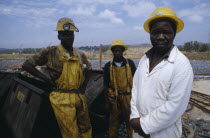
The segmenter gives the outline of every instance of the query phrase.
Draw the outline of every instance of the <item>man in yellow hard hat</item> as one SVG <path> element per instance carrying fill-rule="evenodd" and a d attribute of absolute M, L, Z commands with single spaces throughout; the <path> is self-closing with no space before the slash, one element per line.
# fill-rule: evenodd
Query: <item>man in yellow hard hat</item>
<path fill-rule="evenodd" d="M 182 129 L 181 116 L 185 111 L 187 107 L 189 101 L 190 95 L 193 79 L 193 73 L 191 65 L 189 61 L 178 49 L 173 43 L 176 33 L 180 32 L 183 28 L 184 24 L 182 20 L 178 18 L 173 10 L 167 7 L 160 7 L 153 11 L 150 18 L 144 23 L 144 28 L 146 32 L 150 33 L 150 39 L 153 47 L 141 58 L 140 62 L 134 77 L 133 84 L 131 104 L 131 114 L 130 119 L 131 125 L 135 132 L 133 135 L 134 138 L 146 137 L 155 138 L 181 138 L 182 134 Z"/>
<path fill-rule="evenodd" d="M 108 129 L 109 138 L 117 138 L 118 136 L 118 131 L 121 121 L 122 117 L 124 122 L 125 120 L 127 130 L 127 134 L 129 138 L 133 137 L 132 136 L 132 130 L 129 122 L 130 116 L 130 101 L 131 97 L 132 81 L 136 68 L 134 62 L 130 59 L 125 59 L 123 56 L 123 52 L 129 49 L 128 48 L 128 47 L 123 44 L 125 43 L 121 40 L 117 39 L 118 40 L 114 40 L 112 44 L 109 48 L 112 52 L 114 56 L 113 60 L 105 64 L 104 71 L 104 80 L 105 96 L 106 110 L 109 110 L 110 113 L 109 118 L 109 131 Z"/>
<path fill-rule="evenodd" d="M 53 88 L 53 90 L 50 94 L 49 98 L 55 114 L 63 138 L 92 138 L 92 130 L 88 113 L 87 104 L 86 98 L 84 94 L 84 90 L 82 88 L 85 78 L 83 73 L 84 69 L 83 64 L 86 64 L 87 69 L 91 69 L 91 65 L 84 54 L 73 47 L 74 37 L 74 31 L 79 31 L 72 20 L 68 18 L 61 18 L 57 24 L 58 38 L 61 43 L 56 46 L 50 46 L 43 50 L 39 53 L 34 55 L 26 60 L 22 67 L 27 71 L 33 75 L 49 83 Z M 41 66 L 46 65 L 51 77 L 50 79 L 35 68 L 37 65 Z"/>

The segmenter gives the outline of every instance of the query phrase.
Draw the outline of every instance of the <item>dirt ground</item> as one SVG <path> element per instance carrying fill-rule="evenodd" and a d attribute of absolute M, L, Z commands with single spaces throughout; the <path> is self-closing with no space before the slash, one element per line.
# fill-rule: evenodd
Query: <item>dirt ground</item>
<path fill-rule="evenodd" d="M 192 90 L 203 93 L 209 95 L 210 95 L 210 79 L 195 79 L 193 83 L 193 85 Z M 203 111 L 198 108 L 194 106 L 193 106 L 192 110 L 188 112 L 186 112 L 186 113 L 189 118 L 190 119 L 195 120 L 202 119 L 206 120 L 210 120 L 210 113 L 203 112 Z"/>
<path fill-rule="evenodd" d="M 203 93 L 209 95 L 210 95 L 210 79 L 195 79 L 193 83 L 193 87 L 192 90 Z"/>

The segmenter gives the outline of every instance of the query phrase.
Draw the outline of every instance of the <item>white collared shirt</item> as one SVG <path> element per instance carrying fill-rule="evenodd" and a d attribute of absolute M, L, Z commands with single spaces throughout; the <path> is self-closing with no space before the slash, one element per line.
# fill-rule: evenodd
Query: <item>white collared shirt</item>
<path fill-rule="evenodd" d="M 182 131 L 181 116 L 185 111 L 187 107 L 189 100 L 192 86 L 193 78 L 193 73 L 191 65 L 188 59 L 180 52 L 175 45 L 168 58 L 163 60 L 157 65 L 154 68 L 150 73 L 149 70 L 149 59 L 145 54 L 142 58 L 139 63 L 138 67 L 134 76 L 133 83 L 131 105 L 131 114 L 130 119 L 134 118 L 141 117 L 140 122 L 142 128 L 145 133 L 150 135 L 151 138 L 180 138 Z M 132 136 L 135 138 L 140 138 L 140 136 L 136 133 Z"/>

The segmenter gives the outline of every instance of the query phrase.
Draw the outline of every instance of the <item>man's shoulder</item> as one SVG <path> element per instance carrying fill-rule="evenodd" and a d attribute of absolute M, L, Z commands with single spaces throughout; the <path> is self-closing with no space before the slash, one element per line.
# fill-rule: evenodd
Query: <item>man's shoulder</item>
<path fill-rule="evenodd" d="M 76 48 L 72 48 L 74 49 L 75 52 L 76 50 L 77 55 L 82 57 L 86 54 L 84 52 Z"/>
<path fill-rule="evenodd" d="M 178 47 L 177 50 L 178 51 L 177 54 L 177 61 L 182 62 L 189 62 L 189 60 L 182 52 L 178 50 Z"/>
<path fill-rule="evenodd" d="M 128 59 L 126 60 L 130 63 L 134 63 L 134 60 L 130 59 Z"/>
<path fill-rule="evenodd" d="M 44 49 L 51 51 L 57 50 L 57 46 L 49 46 Z"/>
<path fill-rule="evenodd" d="M 191 67 L 190 61 L 189 60 L 182 52 L 178 50 L 178 47 L 177 49 L 177 53 L 176 58 L 175 65 L 187 67 Z"/>
<path fill-rule="evenodd" d="M 135 62 L 131 59 L 126 59 L 125 62 L 126 60 L 125 64 L 127 62 L 130 64 L 128 65 L 133 65 L 134 63 Z"/>
<path fill-rule="evenodd" d="M 56 46 L 49 46 L 45 48 L 44 48 L 39 52 L 35 54 L 34 54 L 31 56 L 27 57 L 27 58 L 26 60 L 32 64 L 36 66 L 37 65 L 44 65 L 49 58 L 57 56 L 56 55 L 56 48 L 57 50 Z"/>
<path fill-rule="evenodd" d="M 105 68 L 110 66 L 111 61 L 107 61 L 109 62 L 105 63 L 105 67 L 104 65 Z"/>
<path fill-rule="evenodd" d="M 47 46 L 47 47 L 42 49 L 38 54 L 44 54 L 56 51 L 57 50 L 57 46 Z"/>
<path fill-rule="evenodd" d="M 109 61 L 105 63 L 105 67 L 107 65 L 110 65 L 111 61 Z"/>
<path fill-rule="evenodd" d="M 76 52 L 82 53 L 84 52 L 76 48 L 73 48 L 73 50 L 77 51 Z"/>

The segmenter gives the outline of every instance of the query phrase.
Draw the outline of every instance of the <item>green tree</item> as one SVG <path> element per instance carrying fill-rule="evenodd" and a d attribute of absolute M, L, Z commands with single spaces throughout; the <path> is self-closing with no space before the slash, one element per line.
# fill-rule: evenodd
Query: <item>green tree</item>
<path fill-rule="evenodd" d="M 184 43 L 184 47 L 183 48 L 184 51 L 191 52 L 192 50 L 192 48 L 193 42 L 191 41 L 189 42 Z"/>
<path fill-rule="evenodd" d="M 195 51 L 199 51 L 200 43 L 201 42 L 195 41 L 193 43 L 193 50 Z"/>
<path fill-rule="evenodd" d="M 182 51 L 184 50 L 183 46 L 178 46 L 178 48 L 181 52 Z"/>
<path fill-rule="evenodd" d="M 199 52 L 203 52 L 208 51 L 208 44 L 204 44 L 206 43 L 202 44 L 201 44 L 199 48 Z"/>

